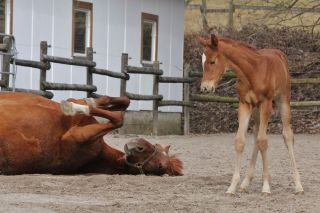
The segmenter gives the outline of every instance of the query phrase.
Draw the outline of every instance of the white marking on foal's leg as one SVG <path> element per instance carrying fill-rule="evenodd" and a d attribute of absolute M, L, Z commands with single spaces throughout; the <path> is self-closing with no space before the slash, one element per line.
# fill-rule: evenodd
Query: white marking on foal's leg
<path fill-rule="evenodd" d="M 78 113 L 88 115 L 90 115 L 90 111 L 88 106 L 84 105 L 77 104 L 72 102 L 65 101 L 61 101 L 60 105 L 62 112 L 66 115 L 74 116 L 75 115 Z"/>

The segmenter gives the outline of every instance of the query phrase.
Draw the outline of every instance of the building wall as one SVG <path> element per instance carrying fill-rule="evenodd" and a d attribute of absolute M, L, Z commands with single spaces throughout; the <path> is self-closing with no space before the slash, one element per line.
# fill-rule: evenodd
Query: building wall
<path fill-rule="evenodd" d="M 93 47 L 95 52 L 94 59 L 97 63 L 97 67 L 120 72 L 121 53 L 126 52 L 131 58 L 128 64 L 140 67 L 141 19 L 141 12 L 154 14 L 159 16 L 158 60 L 162 63 L 161 67 L 164 71 L 164 76 L 183 76 L 183 69 L 184 0 L 85 0 L 93 3 Z M 71 58 L 72 26 L 72 0 L 14 0 L 13 11 L 13 33 L 16 38 L 19 53 L 18 58 L 25 59 L 39 60 L 40 41 L 46 40 L 52 46 L 47 53 L 51 55 Z M 52 68 L 47 75 L 47 81 L 53 82 L 74 83 L 86 83 L 86 68 L 65 65 L 53 64 Z M 18 67 L 17 86 L 23 88 L 39 89 L 39 71 L 28 68 Z M 127 87 L 128 92 L 143 94 L 152 94 L 152 76 L 132 75 Z M 97 93 L 118 96 L 120 87 L 120 80 L 102 76 L 94 75 L 94 83 L 98 89 Z M 160 84 L 160 93 L 167 99 L 182 100 L 182 84 Z M 54 100 L 58 101 L 69 97 L 82 98 L 86 96 L 85 92 L 67 91 L 54 91 Z M 129 110 L 151 110 L 152 102 L 132 101 Z M 161 107 L 162 111 L 181 111 L 180 107 Z"/>

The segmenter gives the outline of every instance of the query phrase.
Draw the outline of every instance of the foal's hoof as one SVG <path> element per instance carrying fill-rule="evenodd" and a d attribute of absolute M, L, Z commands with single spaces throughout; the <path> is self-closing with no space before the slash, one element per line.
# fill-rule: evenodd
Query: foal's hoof
<path fill-rule="evenodd" d="M 248 193 L 248 190 L 246 188 L 240 187 L 239 190 L 239 192 L 244 193 Z"/>
<path fill-rule="evenodd" d="M 304 190 L 300 191 L 295 191 L 295 195 L 303 195 L 304 194 Z"/>
<path fill-rule="evenodd" d="M 231 197 L 235 197 L 235 193 L 231 192 L 226 192 L 226 194 L 225 192 L 226 196 Z"/>
<path fill-rule="evenodd" d="M 269 192 L 263 191 L 262 194 L 263 196 L 267 197 L 271 195 L 271 193 Z"/>
<path fill-rule="evenodd" d="M 65 115 L 69 115 L 71 116 L 76 114 L 76 112 L 73 107 L 72 103 L 64 100 L 62 102 L 61 100 L 60 106 L 61 110 Z"/>

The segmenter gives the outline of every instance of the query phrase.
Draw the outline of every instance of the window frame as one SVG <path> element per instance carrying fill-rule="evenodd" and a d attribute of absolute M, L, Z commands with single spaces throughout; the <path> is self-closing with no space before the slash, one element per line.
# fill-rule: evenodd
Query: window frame
<path fill-rule="evenodd" d="M 82 57 L 86 56 L 86 48 L 88 47 L 92 47 L 93 29 L 93 3 L 85 2 L 77 0 L 73 0 L 72 15 L 72 57 Z M 75 13 L 77 10 L 84 11 L 89 11 L 90 15 L 89 18 L 90 18 L 89 22 L 90 26 L 89 33 L 89 44 L 87 44 L 87 31 L 86 29 L 85 41 L 86 39 L 85 44 L 86 44 L 85 53 L 79 53 L 74 51 L 75 33 L 75 21 L 76 21 L 75 17 Z"/>
<path fill-rule="evenodd" d="M 158 46 L 159 28 L 159 16 L 157 15 L 146 13 L 143 12 L 141 15 L 141 52 L 140 61 L 142 65 L 151 65 L 156 61 L 158 60 Z M 154 55 L 154 58 L 150 59 L 152 60 L 150 61 L 143 60 L 143 50 L 144 32 L 144 22 L 145 22 L 148 21 L 156 24 L 156 28 L 155 42 L 154 51 L 153 49 L 150 51 L 153 51 L 151 57 Z"/>

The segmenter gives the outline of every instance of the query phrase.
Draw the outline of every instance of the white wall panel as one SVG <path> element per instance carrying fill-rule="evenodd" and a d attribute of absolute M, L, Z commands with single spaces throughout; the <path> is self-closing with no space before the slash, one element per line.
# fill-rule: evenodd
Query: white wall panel
<path fill-rule="evenodd" d="M 171 38 L 172 40 L 170 70 L 170 76 L 181 77 L 183 76 L 183 44 L 184 30 L 183 26 L 184 20 L 184 7 L 181 7 L 181 1 L 171 1 L 171 14 L 172 19 L 171 22 L 173 27 L 172 28 Z M 182 100 L 182 88 L 182 84 L 171 84 L 170 87 L 170 99 L 175 100 Z M 170 107 L 170 111 L 177 111 L 181 110 L 181 107 Z M 181 91 L 181 92 L 174 92 L 176 91 Z"/>
<path fill-rule="evenodd" d="M 67 0 L 54 0 L 54 22 L 52 43 L 52 52 L 54 56 L 66 57 L 70 58 L 71 56 L 72 27 L 72 0 L 65 1 Z M 58 64 L 52 64 L 52 68 L 53 76 L 52 82 L 67 83 L 71 83 L 71 66 Z M 66 99 L 72 96 L 71 91 L 54 91 L 55 96 L 54 99 L 57 100 Z"/>
<path fill-rule="evenodd" d="M 32 0 L 14 0 L 14 17 L 13 32 L 15 36 L 18 52 L 18 58 L 31 59 L 31 51 L 32 51 L 31 47 L 32 25 L 33 4 Z M 31 88 L 31 69 L 23 67 L 18 67 L 17 73 L 16 84 L 17 87 L 26 88 Z"/>
<path fill-rule="evenodd" d="M 93 47 L 95 52 L 94 59 L 97 63 L 97 67 L 119 72 L 121 67 L 121 54 L 126 51 L 129 55 L 129 65 L 140 66 L 141 36 L 141 12 L 154 14 L 159 16 L 158 60 L 163 63 L 160 68 L 164 70 L 164 76 L 183 76 L 182 68 L 183 64 L 183 30 L 184 0 L 84 0 L 93 3 Z M 39 60 L 40 41 L 45 40 L 53 46 L 48 51 L 49 55 L 71 58 L 72 36 L 72 0 L 14 0 L 14 27 L 13 32 L 16 37 L 19 54 L 19 58 Z M 52 69 L 47 72 L 47 81 L 65 83 L 86 83 L 86 69 L 74 66 L 52 64 Z M 152 94 L 153 76 L 132 75 L 126 87 L 129 92 L 148 95 Z M 120 91 L 120 80 L 94 74 L 94 83 L 98 89 L 97 93 L 118 96 Z M 31 74 L 31 69 L 19 67 L 17 81 L 17 87 L 39 89 L 39 73 L 35 69 Z M 182 99 L 182 86 L 173 84 L 161 84 L 159 94 L 163 94 L 165 99 Z M 86 96 L 85 92 L 54 91 L 54 99 L 59 101 L 70 97 L 81 98 Z M 151 101 L 144 102 L 132 101 L 129 110 L 149 110 L 153 106 Z M 162 111 L 181 111 L 181 107 L 161 107 Z"/>
<path fill-rule="evenodd" d="M 93 29 L 93 48 L 96 53 L 94 55 L 94 60 L 97 64 L 97 67 L 105 69 L 107 68 L 107 46 L 108 28 L 107 24 L 108 20 L 108 0 L 95 0 L 93 7 L 93 22 L 94 20 Z M 108 94 L 107 89 L 107 77 L 100 75 L 93 75 L 93 82 L 97 87 L 97 93 L 103 95 Z"/>

